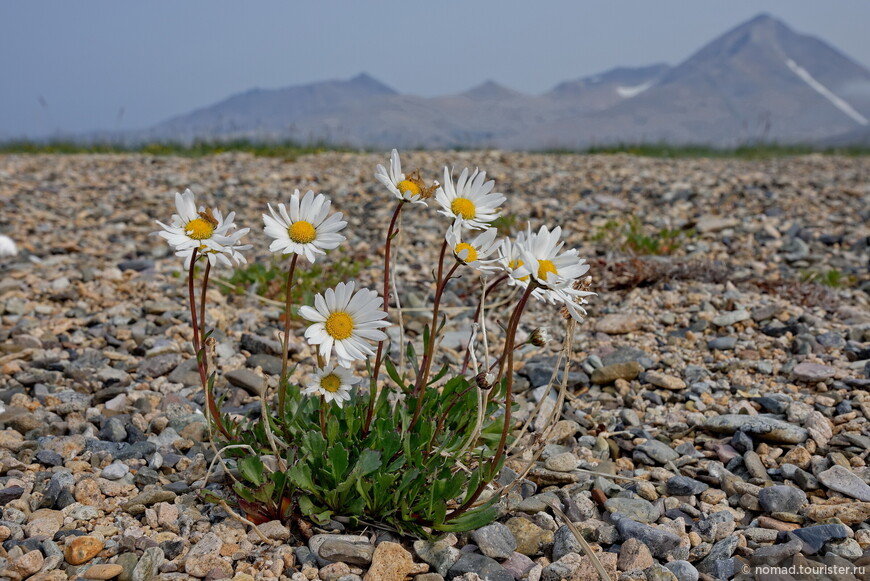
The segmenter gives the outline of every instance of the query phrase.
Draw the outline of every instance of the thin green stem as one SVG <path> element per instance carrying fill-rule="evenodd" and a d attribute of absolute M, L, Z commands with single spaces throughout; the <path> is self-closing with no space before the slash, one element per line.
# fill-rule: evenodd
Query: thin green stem
<path fill-rule="evenodd" d="M 291 322 L 291 294 L 293 279 L 298 258 L 298 254 L 294 253 L 288 270 L 285 303 L 285 316 L 284 333 L 282 343 L 282 365 L 281 374 L 279 379 L 278 410 L 278 416 L 283 425 L 285 414 L 286 394 L 288 386 L 288 380 L 287 373 L 289 358 L 289 338 Z"/>
<path fill-rule="evenodd" d="M 325 399 L 323 395 L 321 395 L 320 398 L 319 415 L 321 432 L 325 440 L 327 438 L 326 421 L 326 405 Z"/>
<path fill-rule="evenodd" d="M 404 206 L 405 202 L 401 202 L 396 206 L 389 225 L 385 244 L 384 259 L 383 309 L 386 314 L 389 310 L 389 293 L 391 254 L 391 243 L 397 232 L 396 225 L 401 211 Z M 375 362 L 370 382 L 370 389 L 368 406 L 366 418 L 363 429 L 364 434 L 368 432 L 373 416 L 376 398 L 377 386 L 383 354 L 385 340 L 381 340 L 378 344 Z"/>

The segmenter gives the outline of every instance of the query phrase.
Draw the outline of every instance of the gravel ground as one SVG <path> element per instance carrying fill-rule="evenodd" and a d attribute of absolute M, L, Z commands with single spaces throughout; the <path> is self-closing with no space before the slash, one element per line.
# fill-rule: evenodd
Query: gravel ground
<path fill-rule="evenodd" d="M 371 175 L 388 156 L 332 153 L 287 160 L 232 154 L 197 159 L 141 156 L 0 156 L 0 231 L 18 241 L 20 254 L 0 262 L 0 579 L 277 579 L 339 581 L 596 579 L 591 562 L 551 505 L 556 503 L 582 533 L 614 580 L 779 579 L 870 579 L 870 395 L 870 263 L 870 162 L 865 158 L 807 157 L 771 160 L 660 160 L 622 156 L 535 155 L 495 152 L 416 152 L 403 155 L 403 166 L 437 179 L 444 164 L 485 168 L 508 198 L 506 211 L 518 225 L 561 224 L 569 243 L 589 259 L 598 294 L 589 305 L 589 320 L 577 328 L 568 396 L 551 437 L 530 474 L 502 500 L 503 515 L 491 526 L 431 542 L 399 538 L 374 529 L 347 531 L 338 523 L 309 537 L 274 521 L 260 527 L 272 544 L 195 493 L 203 485 L 222 490 L 225 474 L 218 469 L 205 482 L 213 451 L 208 447 L 178 261 L 154 232 L 154 219 L 169 220 L 173 192 L 192 187 L 200 201 L 238 212 L 240 225 L 253 227 L 251 260 L 269 260 L 260 215 L 268 202 L 285 200 L 293 188 L 322 190 L 349 219 L 346 257 L 375 260 L 357 275 L 362 284 L 377 285 L 377 260 L 393 201 Z M 274 384 L 279 308 L 247 294 L 223 294 L 210 292 L 208 320 L 217 328 L 218 389 L 228 394 L 228 406 L 243 413 L 255 405 L 249 393 L 261 378 Z M 432 294 L 430 274 L 446 223 L 431 207 L 404 214 L 396 269 L 405 325 L 411 337 L 423 327 L 423 306 Z M 518 423 L 538 404 L 551 410 L 556 400 L 544 392 L 564 332 L 557 312 L 533 304 L 520 333 L 549 324 L 555 340 L 542 348 L 523 348 L 517 371 Z M 461 280 L 445 296 L 453 314 L 444 336 L 445 358 L 461 358 L 475 281 Z M 629 253 L 619 230 L 635 216 L 648 236 L 665 228 L 683 233 L 661 257 Z M 505 483 L 532 458 L 528 450 L 511 458 L 500 481 Z M 292 345 L 295 361 L 308 366 L 314 356 L 299 334 Z"/>

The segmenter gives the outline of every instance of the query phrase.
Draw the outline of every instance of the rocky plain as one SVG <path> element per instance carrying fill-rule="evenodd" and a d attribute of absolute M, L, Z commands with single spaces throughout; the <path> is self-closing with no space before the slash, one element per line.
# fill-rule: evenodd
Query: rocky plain
<path fill-rule="evenodd" d="M 327 193 L 349 222 L 346 245 L 325 259 L 326 273 L 338 255 L 362 262 L 358 282 L 380 290 L 382 242 L 394 200 L 373 178 L 374 166 L 387 161 L 385 154 L 326 153 L 284 160 L 233 153 L 194 158 L 135 155 L 0 155 L 0 231 L 18 242 L 19 255 L 0 259 L 0 578 L 17 580 L 288 579 L 293 581 L 594 580 L 599 576 L 571 528 L 586 538 L 612 581 L 870 579 L 870 179 L 870 159 L 818 156 L 755 160 L 523 154 L 490 152 L 403 152 L 405 169 L 421 168 L 424 179 L 439 179 L 444 165 L 485 169 L 507 197 L 503 227 L 557 225 L 591 265 L 593 288 L 588 318 L 575 332 L 566 398 L 547 442 L 530 445 L 548 426 L 535 417 L 493 489 L 507 486 L 534 460 L 529 471 L 501 500 L 499 520 L 476 531 L 415 540 L 374 527 L 350 529 L 337 519 L 325 527 L 291 527 L 276 520 L 253 528 L 199 494 L 206 487 L 231 497 L 229 479 L 208 441 L 180 262 L 153 232 L 174 213 L 173 194 L 190 187 L 200 202 L 237 213 L 240 226 L 251 227 L 249 263 L 272 264 L 261 218 L 267 202 L 286 201 L 294 188 Z M 217 384 L 228 411 L 242 415 L 260 410 L 255 394 L 280 371 L 280 307 L 246 288 L 228 289 L 229 270 L 217 270 L 207 305 L 208 325 L 215 328 Z M 430 275 L 447 223 L 433 208 L 414 207 L 403 215 L 395 268 L 402 324 L 408 339 L 421 331 L 434 287 Z M 566 328 L 557 310 L 534 303 L 521 324 L 521 335 L 546 325 L 554 339 L 543 347 L 524 346 L 516 364 L 517 430 L 537 407 L 552 411 L 557 399 L 548 385 Z M 473 276 L 449 286 L 443 358 L 461 361 L 477 290 Z M 300 322 L 291 341 L 292 358 L 302 368 L 314 361 Z M 492 299 L 509 306 L 507 288 Z M 499 342 L 498 325 L 491 325 L 493 345 Z"/>

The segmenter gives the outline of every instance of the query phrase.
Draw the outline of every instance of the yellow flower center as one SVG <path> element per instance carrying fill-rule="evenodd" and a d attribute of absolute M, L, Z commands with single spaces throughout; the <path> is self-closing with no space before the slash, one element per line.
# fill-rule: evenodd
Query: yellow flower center
<path fill-rule="evenodd" d="M 338 375 L 333 373 L 328 375 L 321 378 L 321 387 L 330 393 L 334 393 L 338 391 L 341 385 L 341 380 Z"/>
<path fill-rule="evenodd" d="M 478 257 L 477 251 L 471 244 L 462 242 L 455 246 L 454 252 L 462 261 L 466 263 L 470 263 L 476 261 Z M 465 258 L 461 258 L 463 251 L 467 251 L 467 255 Z"/>
<path fill-rule="evenodd" d="M 512 270 L 516 270 L 523 266 L 523 261 L 519 259 L 514 260 L 509 262 L 508 267 Z M 530 277 L 528 275 L 523 277 L 519 278 L 520 281 L 528 281 Z"/>
<path fill-rule="evenodd" d="M 316 228 L 309 222 L 302 220 L 292 223 L 288 229 L 288 235 L 292 241 L 301 244 L 305 244 L 313 242 L 316 237 Z"/>
<path fill-rule="evenodd" d="M 546 282 L 548 273 L 559 274 L 555 266 L 552 261 L 546 260 L 540 260 L 539 265 L 538 273 L 537 277 L 542 280 Z"/>
<path fill-rule="evenodd" d="M 474 203 L 467 198 L 455 198 L 451 204 L 451 211 L 456 216 L 461 216 L 465 219 L 469 220 L 474 218 L 476 215 L 476 208 Z"/>
<path fill-rule="evenodd" d="M 206 220 L 202 218 L 196 218 L 187 223 L 185 230 L 186 233 L 191 239 L 198 240 L 210 239 L 214 231 L 214 226 Z"/>
<path fill-rule="evenodd" d="M 334 340 L 341 340 L 349 338 L 352 334 L 354 327 L 354 323 L 352 318 L 348 313 L 341 311 L 336 311 L 329 315 L 325 323 L 325 330 Z"/>
<path fill-rule="evenodd" d="M 406 179 L 402 181 L 397 185 L 399 192 L 403 194 L 409 190 L 413 196 L 419 196 L 421 192 L 421 188 L 418 184 L 411 180 Z"/>

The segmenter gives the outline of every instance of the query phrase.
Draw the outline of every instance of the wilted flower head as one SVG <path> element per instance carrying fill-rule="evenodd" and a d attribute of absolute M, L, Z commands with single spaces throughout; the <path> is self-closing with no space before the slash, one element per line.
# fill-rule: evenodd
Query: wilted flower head
<path fill-rule="evenodd" d="M 334 401 L 339 407 L 343 407 L 343 403 L 350 400 L 350 391 L 353 385 L 359 382 L 360 378 L 353 375 L 349 368 L 328 364 L 322 369 L 318 369 L 315 374 L 302 393 L 306 395 L 321 395 L 327 403 Z"/>
<path fill-rule="evenodd" d="M 540 327 L 533 330 L 529 338 L 529 342 L 533 345 L 537 347 L 542 347 L 552 340 L 548 327 Z"/>
<path fill-rule="evenodd" d="M 425 200 L 432 196 L 435 189 L 438 185 L 437 181 L 433 186 L 426 186 L 420 176 L 418 169 L 407 176 L 402 172 L 401 162 L 397 150 L 393 149 L 391 153 L 390 167 L 389 172 L 380 164 L 376 167 L 375 177 L 393 193 L 399 200 L 426 205 Z"/>
<path fill-rule="evenodd" d="M 268 204 L 271 215 L 263 215 L 265 225 L 264 229 L 267 235 L 275 239 L 270 246 L 271 251 L 286 254 L 294 253 L 305 257 L 309 262 L 314 263 L 316 255 L 335 248 L 346 238 L 339 233 L 348 223 L 342 220 L 343 214 L 339 212 L 329 215 L 331 202 L 324 194 L 315 194 L 310 189 L 300 200 L 300 191 L 296 189 L 290 199 L 289 212 L 283 203 L 278 204 L 278 213 Z"/>
<path fill-rule="evenodd" d="M 436 199 L 443 209 L 438 212 L 450 218 L 463 227 L 471 229 L 485 229 L 500 213 L 500 206 L 507 200 L 502 193 L 491 193 L 495 185 L 494 180 L 486 181 L 486 172 L 481 172 L 476 169 L 470 175 L 467 168 L 463 170 L 454 185 L 449 169 L 444 167 L 444 184 L 436 191 Z"/>
<path fill-rule="evenodd" d="M 165 239 L 175 248 L 177 256 L 185 258 L 185 267 L 189 268 L 194 249 L 207 256 L 211 266 L 220 263 L 230 266 L 234 263 L 238 264 L 246 261 L 239 251 L 249 249 L 251 245 L 240 245 L 240 239 L 249 232 L 249 227 L 236 231 L 235 212 L 231 212 L 224 218 L 219 210 L 196 206 L 193 192 L 188 188 L 184 193 L 176 193 L 175 198 L 177 213 L 173 215 L 170 225 L 156 221 L 164 229 L 155 233 Z"/>
<path fill-rule="evenodd" d="M 340 365 L 350 366 L 354 360 L 364 360 L 367 356 L 375 354 L 367 341 L 384 341 L 387 337 L 381 329 L 390 325 L 385 319 L 387 314 L 379 308 L 382 304 L 382 300 L 376 292 L 366 289 L 361 289 L 354 293 L 355 282 L 340 283 L 333 289 L 327 289 L 325 294 L 317 294 L 314 299 L 314 307 L 304 306 L 299 309 L 300 316 L 314 323 L 305 331 L 305 336 L 311 345 L 319 345 L 319 354 L 328 360 L 333 348 Z"/>

